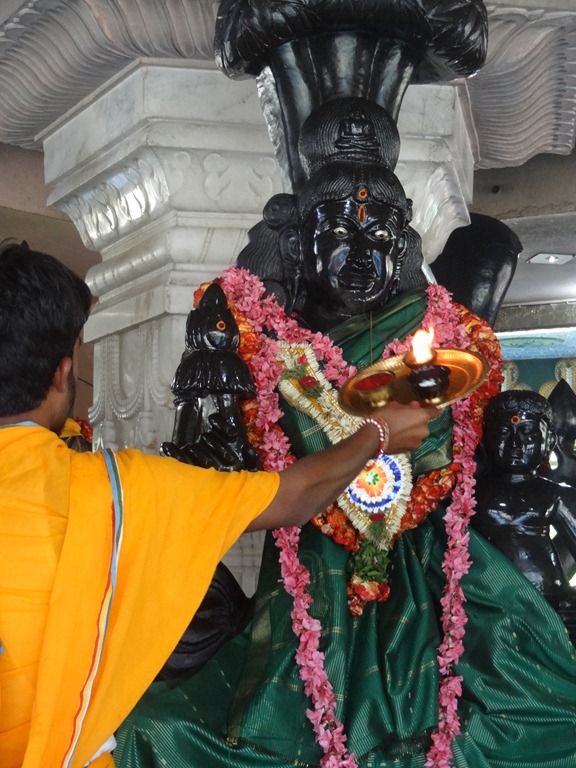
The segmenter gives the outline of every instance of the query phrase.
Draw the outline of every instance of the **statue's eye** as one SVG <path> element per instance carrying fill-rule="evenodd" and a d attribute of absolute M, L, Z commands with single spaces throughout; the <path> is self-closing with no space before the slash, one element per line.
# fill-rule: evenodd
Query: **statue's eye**
<path fill-rule="evenodd" d="M 343 239 L 347 237 L 348 235 L 348 231 L 344 226 L 340 225 L 333 228 L 333 233 L 335 237 L 339 239 Z"/>
<path fill-rule="evenodd" d="M 386 229 L 376 229 L 373 233 L 373 237 L 377 240 L 385 242 L 390 240 L 392 236 L 390 232 Z"/>
<path fill-rule="evenodd" d="M 226 323 L 222 320 L 221 320 L 216 323 L 216 328 L 220 331 L 224 331 L 226 328 Z"/>

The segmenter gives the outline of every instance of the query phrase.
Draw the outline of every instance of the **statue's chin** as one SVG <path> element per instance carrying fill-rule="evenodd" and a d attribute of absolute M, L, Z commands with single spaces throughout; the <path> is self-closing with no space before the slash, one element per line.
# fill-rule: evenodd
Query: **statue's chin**
<path fill-rule="evenodd" d="M 341 322 L 355 314 L 348 310 L 341 308 L 327 307 L 313 301 L 307 301 L 299 313 L 304 325 L 314 331 L 319 331 L 325 333 L 329 331 Z"/>
<path fill-rule="evenodd" d="M 363 315 L 370 311 L 371 307 L 367 304 L 365 300 L 360 300 L 351 305 L 347 304 L 328 307 L 317 302 L 311 301 L 304 306 L 300 314 L 306 325 L 311 329 L 315 331 L 328 332 L 340 323 L 353 317 Z"/>
<path fill-rule="evenodd" d="M 340 311 L 341 315 L 352 316 L 361 315 L 371 311 L 381 310 L 391 297 L 388 290 L 384 291 L 380 289 L 376 293 L 373 286 L 366 286 L 360 290 L 348 291 L 344 293 Z"/>
<path fill-rule="evenodd" d="M 307 296 L 304 305 L 299 313 L 306 325 L 312 329 L 324 332 L 329 331 L 338 324 L 353 317 L 380 310 L 393 295 L 391 282 L 385 289 L 376 288 L 374 281 L 365 280 L 354 284 L 353 288 L 344 286 L 343 281 L 338 283 L 338 291 L 322 286 L 313 286 Z"/>

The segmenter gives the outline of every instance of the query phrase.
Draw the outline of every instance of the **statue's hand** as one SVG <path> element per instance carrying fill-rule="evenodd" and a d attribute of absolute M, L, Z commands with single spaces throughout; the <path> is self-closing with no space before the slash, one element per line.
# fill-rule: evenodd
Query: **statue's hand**
<path fill-rule="evenodd" d="M 251 447 L 246 438 L 245 433 L 237 425 L 218 414 L 214 414 L 209 418 L 210 428 L 198 437 L 195 442 L 180 447 L 171 442 L 163 443 L 160 449 L 162 455 L 172 457 L 182 462 L 205 468 L 214 468 L 220 471 L 257 470 L 260 465 L 260 457 L 256 450 Z"/>

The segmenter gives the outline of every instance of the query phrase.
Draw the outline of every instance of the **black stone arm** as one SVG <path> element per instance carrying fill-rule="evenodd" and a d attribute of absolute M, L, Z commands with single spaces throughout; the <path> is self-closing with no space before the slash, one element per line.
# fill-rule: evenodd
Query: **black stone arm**
<path fill-rule="evenodd" d="M 182 462 L 204 468 L 214 468 L 220 471 L 257 470 L 260 466 L 260 458 L 258 452 L 250 446 L 243 431 L 238 430 L 237 422 L 227 418 L 226 414 L 217 414 L 209 416 L 209 430 L 202 433 L 194 442 L 179 446 L 173 442 L 166 442 L 161 445 L 160 451 L 162 455 L 177 459 Z"/>

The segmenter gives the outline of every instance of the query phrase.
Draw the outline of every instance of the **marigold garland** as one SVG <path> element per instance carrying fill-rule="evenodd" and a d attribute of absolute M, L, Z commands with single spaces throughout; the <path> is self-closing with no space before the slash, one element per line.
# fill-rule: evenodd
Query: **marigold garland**
<path fill-rule="evenodd" d="M 416 527 L 452 490 L 452 499 L 445 514 L 447 545 L 442 567 L 446 577 L 441 618 L 444 636 L 437 653 L 441 679 L 438 696 L 439 720 L 426 761 L 426 768 L 449 768 L 452 756 L 452 739 L 461 732 L 457 706 L 462 679 L 454 670 L 463 650 L 466 616 L 463 605 L 465 598 L 459 582 L 470 566 L 467 525 L 474 510 L 474 454 L 482 429 L 482 416 L 488 400 L 499 391 L 502 379 L 499 344 L 489 326 L 466 309 L 452 302 L 448 290 L 433 284 L 427 288 L 428 305 L 422 326 L 435 328 L 435 346 L 473 350 L 489 362 L 490 373 L 483 385 L 468 397 L 452 406 L 454 420 L 453 441 L 454 460 L 448 467 L 428 473 L 416 481 L 396 539 L 403 531 Z M 248 363 L 256 384 L 257 398 L 246 405 L 244 411 L 249 437 L 262 456 L 265 469 L 280 470 L 294 461 L 287 438 L 277 424 L 281 414 L 276 388 L 281 372 L 277 362 L 275 341 L 266 332 L 286 341 L 310 341 L 319 360 L 323 360 L 325 377 L 339 387 L 356 371 L 344 362 L 341 351 L 320 333 L 314 334 L 300 327 L 294 319 L 288 318 L 272 296 L 264 297 L 265 289 L 259 279 L 244 270 L 232 266 L 218 281 L 223 287 L 241 332 L 240 354 Z M 336 718 L 334 694 L 324 669 L 324 656 L 318 649 L 322 626 L 307 613 L 313 598 L 306 592 L 311 575 L 298 560 L 299 528 L 286 528 L 273 532 L 280 551 L 280 565 L 285 588 L 294 600 L 292 615 L 293 628 L 299 642 L 296 658 L 305 690 L 314 707 L 306 713 L 312 723 L 317 743 L 323 748 L 322 768 L 354 768 L 358 761 L 346 750 L 343 726 Z M 375 564 L 369 542 L 355 530 L 335 504 L 312 522 L 357 558 L 357 569 L 347 587 L 349 606 L 354 615 L 360 615 L 366 602 L 386 600 L 389 592 L 388 584 L 370 571 Z M 411 337 L 391 343 L 382 357 L 405 353 L 410 344 Z M 384 563 L 376 563 L 381 573 L 386 574 Z"/>

